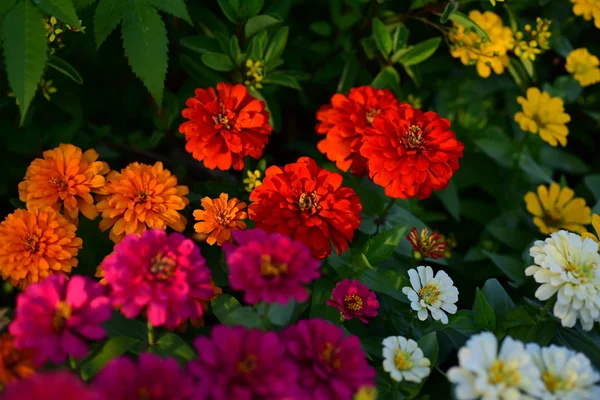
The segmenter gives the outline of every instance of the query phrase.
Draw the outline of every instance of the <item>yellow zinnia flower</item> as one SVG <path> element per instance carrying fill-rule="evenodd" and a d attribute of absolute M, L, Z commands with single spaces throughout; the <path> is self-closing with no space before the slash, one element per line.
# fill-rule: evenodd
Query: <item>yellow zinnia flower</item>
<path fill-rule="evenodd" d="M 570 116 L 564 112 L 564 102 L 558 97 L 552 97 L 546 92 L 542 92 L 537 88 L 533 87 L 528 89 L 526 93 L 527 98 L 519 96 L 516 101 L 523 107 L 523 112 L 517 112 L 514 117 L 515 121 L 520 125 L 521 129 L 535 134 L 539 132 L 540 138 L 555 148 L 559 142 L 563 148 L 567 143 L 567 136 L 569 131 L 566 125 L 570 120 Z"/>
<path fill-rule="evenodd" d="M 589 53 L 588 49 L 580 48 L 570 52 L 566 59 L 566 70 L 574 76 L 581 86 L 585 87 L 600 82 L 600 76 L 599 59 L 595 56 Z"/>
<path fill-rule="evenodd" d="M 561 188 L 558 183 L 553 183 L 548 186 L 542 185 L 538 186 L 537 193 L 529 192 L 524 197 L 527 209 L 533 216 L 533 222 L 539 229 L 542 234 L 549 234 L 564 229 L 581 234 L 587 232 L 587 228 L 583 227 L 591 222 L 591 211 L 583 198 L 574 198 L 574 191 L 567 187 Z"/>
<path fill-rule="evenodd" d="M 600 244 L 600 215 L 596 214 L 595 213 L 592 217 L 592 225 L 596 233 L 595 235 L 591 233 L 587 232 L 582 234 L 583 239 L 584 238 L 588 237 Z"/>
<path fill-rule="evenodd" d="M 469 12 L 469 18 L 472 20 L 488 34 L 490 41 L 484 41 L 476 32 L 461 25 L 455 23 L 453 30 L 449 33 L 449 38 L 453 45 L 451 48 L 451 55 L 455 58 L 459 58 L 463 65 L 476 65 L 477 72 L 481 77 L 486 78 L 490 76 L 492 70 L 497 74 L 502 74 L 505 68 L 509 63 L 509 58 L 507 52 L 514 47 L 514 42 L 512 30 L 510 28 L 503 25 L 502 20 L 497 14 L 489 11 L 482 13 L 476 10 Z"/>
<path fill-rule="evenodd" d="M 590 21 L 593 17 L 595 26 L 600 29 L 600 1 L 596 0 L 571 0 L 572 3 L 574 3 L 573 8 L 573 12 L 575 15 L 582 16 L 585 20 Z"/>

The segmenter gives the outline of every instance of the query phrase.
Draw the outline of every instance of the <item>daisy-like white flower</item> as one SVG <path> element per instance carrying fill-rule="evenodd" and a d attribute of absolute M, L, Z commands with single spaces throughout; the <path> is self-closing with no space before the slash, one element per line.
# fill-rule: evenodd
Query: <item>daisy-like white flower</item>
<path fill-rule="evenodd" d="M 600 398 L 600 387 L 598 383 L 600 380 L 600 375 L 593 368 L 589 360 L 584 354 L 575 352 L 566 348 L 553 345 L 543 348 L 534 343 L 526 344 L 526 349 L 532 357 L 535 364 L 539 368 L 544 385 L 544 389 L 540 398 L 544 400 L 591 400 Z"/>
<path fill-rule="evenodd" d="M 411 308 L 418 312 L 418 318 L 423 321 L 427 319 L 429 311 L 434 320 L 439 320 L 444 324 L 448 324 L 448 317 L 445 312 L 452 314 L 456 313 L 457 309 L 455 304 L 458 300 L 458 289 L 453 285 L 453 281 L 445 271 L 438 271 L 434 277 L 432 267 L 418 266 L 416 270 L 412 269 L 408 271 L 412 287 L 405 287 L 401 290 L 408 297 L 411 302 Z"/>
<path fill-rule="evenodd" d="M 448 379 L 457 385 L 455 389 L 456 398 L 460 400 L 492 399 L 514 400 L 538 398 L 543 390 L 543 384 L 540 376 L 540 372 L 533 361 L 532 356 L 526 352 L 523 343 L 508 337 L 503 342 L 499 352 L 497 339 L 491 332 L 483 332 L 470 338 L 464 347 L 458 351 L 459 366 L 451 368 L 448 372 Z"/>
<path fill-rule="evenodd" d="M 579 318 L 584 330 L 591 330 L 595 322 L 600 320 L 600 254 L 598 254 L 598 244 L 590 238 L 583 238 L 579 235 L 562 230 L 553 234 L 544 241 L 536 241 L 530 252 L 535 264 L 525 270 L 526 275 L 533 276 L 536 282 L 541 283 L 534 296 L 543 302 L 557 293 L 557 300 L 553 310 L 554 315 L 560 319 L 564 327 L 573 327 Z"/>
<path fill-rule="evenodd" d="M 430 374 L 430 360 L 425 357 L 423 352 L 415 341 L 401 336 L 391 336 L 384 339 L 382 343 L 383 347 L 383 369 L 396 381 L 400 382 L 404 380 L 419 383 Z"/>

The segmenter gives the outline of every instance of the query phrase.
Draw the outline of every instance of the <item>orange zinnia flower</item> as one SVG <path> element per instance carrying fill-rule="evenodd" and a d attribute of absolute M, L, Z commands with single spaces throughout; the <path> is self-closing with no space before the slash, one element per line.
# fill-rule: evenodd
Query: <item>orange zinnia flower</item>
<path fill-rule="evenodd" d="M 164 229 L 168 226 L 181 233 L 185 228 L 186 220 L 178 211 L 182 210 L 190 202 L 185 196 L 190 192 L 187 186 L 177 185 L 177 178 L 168 170 L 163 168 L 162 162 L 156 162 L 153 166 L 135 162 L 130 164 L 120 172 L 112 171 L 107 177 L 107 183 L 103 191 L 103 200 L 97 204 L 97 208 L 103 214 L 100 228 L 103 232 L 112 226 L 109 237 L 113 242 L 117 243 L 127 234 L 135 233 L 140 234 L 148 228 Z"/>
<path fill-rule="evenodd" d="M 246 208 L 246 204 L 235 198 L 229 199 L 227 193 L 221 193 L 219 198 L 213 199 L 206 197 L 201 200 L 204 210 L 195 210 L 193 214 L 196 221 L 200 221 L 193 226 L 196 232 L 208 235 L 206 242 L 212 246 L 215 242 L 220 246 L 226 242 L 231 241 L 233 230 L 241 229 L 245 229 L 246 225 L 243 220 L 247 217 Z"/>
<path fill-rule="evenodd" d="M 8 333 L 4 333 L 0 335 L 0 388 L 4 385 L 8 384 L 16 380 L 25 378 L 35 373 L 33 359 L 33 351 L 30 349 L 19 350 L 14 347 L 14 337 Z"/>
<path fill-rule="evenodd" d="M 64 216 L 77 224 L 79 211 L 89 219 L 94 220 L 98 215 L 91 192 L 96 192 L 105 185 L 105 176 L 109 171 L 108 163 L 97 161 L 99 155 L 95 150 L 91 149 L 83 153 L 80 148 L 70 144 L 60 144 L 59 147 L 43 152 L 43 158 L 36 158 L 28 167 L 24 179 L 19 185 L 19 198 L 29 206 L 49 206 L 59 212 L 64 205 Z"/>
<path fill-rule="evenodd" d="M 76 257 L 79 250 L 82 246 L 82 240 L 76 236 L 77 227 L 50 207 L 39 208 L 32 205 L 28 210 L 18 209 L 7 217 L 0 225 L 0 272 L 3 279 L 22 288 L 26 287 L 30 283 L 34 283 L 54 273 L 70 273 L 72 268 L 78 265 Z"/>
<path fill-rule="evenodd" d="M 353 238 L 353 234 L 360 224 L 360 215 L 362 208 L 359 198 L 353 189 L 342 186 L 342 175 L 319 168 L 313 159 L 301 156 L 296 163 L 289 164 L 282 168 L 275 166 L 268 168 L 262 185 L 256 187 L 250 196 L 249 216 L 256 223 L 256 227 L 262 229 L 268 233 L 277 232 L 305 243 L 316 258 L 324 258 L 330 254 L 332 241 L 338 254 L 348 249 L 348 244 Z"/>
<path fill-rule="evenodd" d="M 273 128 L 269 125 L 269 115 L 264 102 L 251 96 L 245 86 L 240 84 L 234 86 L 230 84 L 221 82 L 217 84 L 217 92 L 213 88 L 205 89 L 196 89 L 195 97 L 187 99 L 186 104 L 189 108 L 183 109 L 182 116 L 190 120 L 181 124 L 178 130 L 186 136 L 186 149 L 196 159 L 203 162 L 208 169 L 216 169 L 227 170 L 232 167 L 237 170 L 242 170 L 244 166 L 244 157 L 249 156 L 259 160 Z"/>
<path fill-rule="evenodd" d="M 452 176 L 459 166 L 459 159 L 463 154 L 463 144 L 457 140 L 455 133 L 450 130 L 450 122 L 434 112 L 423 112 L 407 104 L 401 104 L 398 108 L 375 116 L 371 128 L 367 128 L 363 137 L 363 144 L 360 150 L 362 155 L 368 159 L 368 169 L 370 178 L 377 184 L 384 187 L 386 196 L 405 199 L 416 197 L 423 200 L 431 195 L 432 191 L 445 189 Z"/>
<path fill-rule="evenodd" d="M 353 174 L 362 175 L 367 171 L 367 160 L 359 152 L 362 142 L 362 136 L 366 128 L 371 126 L 375 115 L 397 107 L 398 101 L 392 92 L 387 89 L 375 89 L 369 86 L 360 87 L 352 88 L 347 96 L 338 93 L 333 95 L 331 99 L 331 104 L 323 105 L 317 112 L 316 117 L 320 122 L 316 127 L 317 133 L 326 135 L 325 139 L 321 140 L 317 146 L 320 152 L 327 155 L 330 160 L 335 162 L 337 167 L 344 172 L 350 169 Z"/>

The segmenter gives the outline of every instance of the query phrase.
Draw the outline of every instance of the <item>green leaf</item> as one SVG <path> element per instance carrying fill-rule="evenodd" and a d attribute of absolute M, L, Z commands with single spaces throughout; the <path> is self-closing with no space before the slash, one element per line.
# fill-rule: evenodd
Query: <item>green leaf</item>
<path fill-rule="evenodd" d="M 337 92 L 340 93 L 346 93 L 353 87 L 355 83 L 357 78 L 360 65 L 357 60 L 355 56 L 350 56 L 347 60 L 342 71 L 339 82 L 338 81 Z"/>
<path fill-rule="evenodd" d="M 126 318 L 124 315 L 117 311 L 113 311 L 110 320 L 104 323 L 104 327 L 109 338 L 112 337 L 125 336 L 135 338 L 141 341 L 147 341 L 147 325 L 139 320 Z"/>
<path fill-rule="evenodd" d="M 457 188 L 453 181 L 450 181 L 446 189 L 439 191 L 435 192 L 436 195 L 441 201 L 448 211 L 456 221 L 460 221 L 460 201 Z"/>
<path fill-rule="evenodd" d="M 436 365 L 439 351 L 439 346 L 437 338 L 436 332 L 432 332 L 425 335 L 417 341 L 419 347 L 423 352 L 425 357 L 429 359 L 431 364 L 431 369 Z"/>
<path fill-rule="evenodd" d="M 218 0 L 218 3 L 221 9 L 225 15 L 229 20 L 235 24 L 237 24 L 239 17 L 238 10 L 232 5 L 233 1 L 231 0 Z M 239 4 L 238 7 L 239 9 Z"/>
<path fill-rule="evenodd" d="M 507 330 L 512 328 L 521 326 L 526 325 L 533 325 L 535 322 L 534 316 L 531 315 L 528 311 L 529 306 L 522 306 L 514 307 L 514 304 L 512 308 L 506 311 L 503 315 L 499 317 L 497 321 L 497 325 L 500 329 Z"/>
<path fill-rule="evenodd" d="M 375 40 L 377 47 L 380 51 L 386 58 L 391 52 L 393 47 L 392 38 L 390 33 L 387 29 L 384 23 L 378 18 L 374 18 L 372 22 L 373 32 L 373 36 Z"/>
<path fill-rule="evenodd" d="M 455 315 L 449 315 L 449 322 L 447 326 L 451 328 L 464 335 L 470 336 L 471 335 L 480 332 L 481 330 L 476 323 L 473 317 L 471 312 L 468 310 L 459 310 Z"/>
<path fill-rule="evenodd" d="M 418 64 L 424 61 L 433 55 L 441 43 L 442 37 L 436 37 L 435 38 L 431 38 L 417 44 L 409 48 L 407 52 L 403 53 L 399 58 L 398 61 L 402 64 L 406 66 L 410 66 Z"/>
<path fill-rule="evenodd" d="M 1 22 L 4 18 L 4 15 L 16 4 L 17 0 L 5 0 L 0 3 L 0 25 L 1 27 Z"/>
<path fill-rule="evenodd" d="M 233 296 L 223 294 L 211 301 L 212 309 L 215 315 L 220 322 L 226 325 L 241 325 L 250 328 L 256 328 L 260 327 L 260 320 L 254 308 L 245 306 L 243 308 L 238 301 Z"/>
<path fill-rule="evenodd" d="M 508 277 L 514 282 L 515 286 L 519 286 L 523 284 L 526 278 L 525 276 L 523 264 L 520 260 L 510 256 L 502 255 L 493 253 L 487 250 L 482 250 L 485 255 Z"/>
<path fill-rule="evenodd" d="M 144 0 L 129 0 L 128 7 L 128 12 L 124 13 L 122 31 L 125 53 L 134 73 L 140 78 L 154 98 L 159 108 L 162 104 L 162 96 L 168 61 L 167 34 L 164 23 L 157 11 Z"/>
<path fill-rule="evenodd" d="M 483 136 L 474 140 L 477 147 L 503 167 L 511 167 L 513 162 L 513 153 L 511 139 L 504 133 L 502 129 L 497 126 L 488 127 Z"/>
<path fill-rule="evenodd" d="M 584 181 L 589 190 L 592 192 L 596 200 L 600 201 L 600 174 L 596 175 L 590 175 L 584 178 Z"/>
<path fill-rule="evenodd" d="M 589 170 L 587 164 L 578 157 L 566 151 L 545 145 L 540 152 L 540 162 L 545 165 L 553 169 L 559 170 L 576 174 L 586 174 Z"/>
<path fill-rule="evenodd" d="M 158 9 L 168 13 L 174 16 L 182 19 L 191 24 L 192 22 L 186 7 L 184 0 L 146 0 L 153 6 Z"/>
<path fill-rule="evenodd" d="M 263 31 L 258 34 L 252 37 L 248 45 L 247 53 L 246 55 L 246 59 L 255 60 L 253 61 L 262 60 L 265 53 L 265 49 L 267 41 L 268 36 L 266 31 Z M 270 59 L 275 59 L 272 55 Z"/>
<path fill-rule="evenodd" d="M 198 35 L 196 36 L 191 36 L 182 38 L 180 42 L 182 46 L 195 52 L 202 54 L 208 52 L 214 52 L 218 53 L 222 51 L 221 47 L 218 41 L 213 37 L 202 35 Z"/>
<path fill-rule="evenodd" d="M 297 302 L 290 300 L 287 304 L 281 305 L 278 303 L 271 303 L 268 310 L 267 314 L 267 318 L 274 324 L 278 326 L 285 326 L 289 324 L 292 319 L 294 315 L 294 310 L 296 306 Z"/>
<path fill-rule="evenodd" d="M 48 61 L 48 65 L 54 69 L 60 72 L 71 79 L 78 84 L 82 84 L 83 80 L 81 76 L 76 69 L 67 62 L 58 56 L 52 55 Z"/>
<path fill-rule="evenodd" d="M 243 0 L 242 7 L 243 15 L 247 18 L 251 18 L 258 14 L 262 8 L 264 4 L 264 0 Z"/>
<path fill-rule="evenodd" d="M 390 258 L 398 245 L 403 238 L 407 228 L 406 226 L 398 226 L 382 232 L 369 239 L 365 251 L 365 255 L 371 264 L 377 264 Z"/>
<path fill-rule="evenodd" d="M 197 357 L 193 348 L 178 335 L 172 332 L 167 332 L 160 336 L 154 345 L 148 350 L 151 352 L 163 356 L 173 356 L 182 362 L 189 361 Z"/>
<path fill-rule="evenodd" d="M 82 379 L 87 380 L 94 376 L 108 364 L 112 360 L 124 354 L 138 344 L 141 342 L 137 339 L 125 336 L 111 337 L 102 347 L 99 352 L 90 359 L 82 364 L 80 368 L 80 371 Z"/>
<path fill-rule="evenodd" d="M 402 275 L 397 271 L 389 269 L 381 270 L 365 269 L 362 273 L 359 278 L 360 281 L 374 291 L 380 293 L 386 294 L 395 299 L 405 303 L 409 302 L 407 297 L 401 291 L 403 287 L 410 286 L 409 280 L 402 273 Z"/>
<path fill-rule="evenodd" d="M 449 17 L 450 20 L 465 27 L 467 29 L 471 29 L 481 37 L 485 41 L 491 41 L 487 33 L 473 21 L 464 14 L 455 10 Z"/>
<path fill-rule="evenodd" d="M 520 58 L 520 60 L 523 66 L 529 77 L 533 79 L 535 75 L 535 73 L 534 66 L 532 61 L 528 59 Z"/>
<path fill-rule="evenodd" d="M 552 171 L 547 168 L 543 167 L 537 163 L 529 152 L 526 150 L 521 153 L 519 161 L 519 166 L 523 171 L 527 173 L 532 182 L 537 183 L 552 183 Z"/>
<path fill-rule="evenodd" d="M 203 63 L 207 66 L 217 71 L 230 71 L 236 68 L 236 66 L 229 56 L 219 53 L 205 52 L 201 57 Z"/>
<path fill-rule="evenodd" d="M 371 84 L 374 88 L 388 88 L 394 90 L 399 88 L 400 81 L 400 77 L 398 73 L 394 67 L 390 66 L 385 66 L 387 67 L 382 68 Z"/>
<path fill-rule="evenodd" d="M 333 31 L 332 27 L 331 26 L 328 22 L 322 21 L 315 21 L 309 25 L 309 29 L 317 34 L 321 36 L 328 37 L 332 35 Z"/>
<path fill-rule="evenodd" d="M 282 22 L 282 20 L 269 15 L 259 15 L 249 19 L 245 26 L 244 30 L 246 38 L 248 38 L 259 32 L 265 30 L 270 27 L 278 24 Z"/>
<path fill-rule="evenodd" d="M 232 35 L 229 42 L 229 52 L 231 57 L 234 61 L 237 67 L 238 66 L 243 62 L 243 59 L 238 39 L 235 35 Z"/>
<path fill-rule="evenodd" d="M 492 308 L 497 316 L 499 317 L 513 309 L 515 305 L 512 300 L 497 279 L 488 279 L 485 283 L 482 289 L 482 292 L 489 304 Z"/>
<path fill-rule="evenodd" d="M 37 90 L 47 58 L 47 46 L 46 33 L 39 10 L 34 6 L 30 0 L 22 0 L 9 11 L 5 18 L 4 25 L 4 53 L 8 80 L 19 104 L 21 115 L 21 124 L 23 123 L 31 102 Z"/>
<path fill-rule="evenodd" d="M 446 6 L 440 18 L 440 22 L 442 23 L 446 23 L 449 18 L 452 14 L 458 10 L 458 6 L 459 6 L 458 2 L 455 0 L 450 0 Z"/>
<path fill-rule="evenodd" d="M 215 86 L 219 82 L 227 81 L 225 77 L 218 74 L 204 65 L 197 61 L 187 55 L 181 55 L 180 61 L 182 68 L 195 80 L 197 84 L 204 87 L 211 86 Z"/>
<path fill-rule="evenodd" d="M 272 60 L 276 60 L 280 58 L 283 53 L 285 49 L 288 37 L 289 31 L 289 27 L 282 27 L 275 34 L 271 40 L 269 44 L 265 53 L 264 58 L 265 62 L 268 62 Z"/>
<path fill-rule="evenodd" d="M 37 0 L 35 2 L 42 11 L 51 16 L 55 17 L 59 20 L 73 26 L 80 27 L 79 18 L 73 5 L 72 0 Z"/>
<path fill-rule="evenodd" d="M 120 0 L 100 0 L 96 8 L 94 16 L 94 34 L 97 50 L 109 35 L 117 26 L 121 21 L 125 7 L 126 1 Z"/>
<path fill-rule="evenodd" d="M 268 84 L 272 84 L 292 88 L 297 90 L 301 90 L 301 87 L 296 78 L 290 75 L 286 74 L 282 72 L 274 72 L 267 75 L 267 76 L 263 81 L 263 83 Z"/>
<path fill-rule="evenodd" d="M 496 327 L 496 316 L 491 306 L 480 289 L 476 287 L 476 297 L 475 302 L 473 306 L 473 310 L 475 314 L 475 320 L 478 326 L 486 330 L 494 331 Z"/>
<path fill-rule="evenodd" d="M 408 40 L 409 35 L 409 31 L 405 24 L 399 23 L 396 28 L 393 35 L 393 51 L 397 51 L 406 47 Z"/>
<path fill-rule="evenodd" d="M 80 10 L 85 8 L 96 2 L 98 0 L 74 0 L 73 3 L 77 10 Z"/>
<path fill-rule="evenodd" d="M 556 332 L 555 340 L 556 344 L 565 346 L 582 353 L 586 355 L 598 370 L 600 367 L 600 346 L 599 346 L 580 332 L 574 329 L 559 327 Z"/>

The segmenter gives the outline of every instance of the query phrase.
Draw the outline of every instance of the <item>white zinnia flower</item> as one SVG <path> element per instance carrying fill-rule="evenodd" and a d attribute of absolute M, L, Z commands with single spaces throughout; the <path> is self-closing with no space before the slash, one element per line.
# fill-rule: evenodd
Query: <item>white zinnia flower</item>
<path fill-rule="evenodd" d="M 411 339 L 407 339 L 401 336 L 391 336 L 384 339 L 382 343 L 383 347 L 383 368 L 394 380 L 399 382 L 404 380 L 419 383 L 430 374 L 430 360 L 424 357 L 424 353 L 418 346 L 417 342 Z"/>
<path fill-rule="evenodd" d="M 530 343 L 526 347 L 540 371 L 542 379 L 544 384 L 544 388 L 540 398 L 544 400 L 591 400 L 600 399 L 600 386 L 594 384 L 600 382 L 600 375 L 594 371 L 589 359 L 583 353 L 577 353 L 566 348 L 553 345 L 543 348 L 536 344 Z"/>
<path fill-rule="evenodd" d="M 556 317 L 560 318 L 564 327 L 573 327 L 579 318 L 584 330 L 591 330 L 595 321 L 600 321 L 600 254 L 598 254 L 598 244 L 589 238 L 583 238 L 579 235 L 562 230 L 553 234 L 544 241 L 536 241 L 530 252 L 536 265 L 532 265 L 525 270 L 526 275 L 534 277 L 535 281 L 542 284 L 535 293 L 536 298 L 543 301 L 550 298 L 557 292 L 557 300 L 553 312 Z"/>
<path fill-rule="evenodd" d="M 419 266 L 416 270 L 412 269 L 408 271 L 412 287 L 405 287 L 401 290 L 408 298 L 411 302 L 411 308 L 418 312 L 418 318 L 423 321 L 428 318 L 428 309 L 434 320 L 441 320 L 443 324 L 448 324 L 448 317 L 444 311 L 453 314 L 458 310 L 455 304 L 458 300 L 458 289 L 454 287 L 452 279 L 443 271 L 438 271 L 434 278 L 432 267 Z"/>
<path fill-rule="evenodd" d="M 530 399 L 539 396 L 543 388 L 539 370 L 534 363 L 531 356 L 525 350 L 524 344 L 509 337 L 505 338 L 498 354 L 498 343 L 496 338 L 491 332 L 484 332 L 470 338 L 464 347 L 458 351 L 459 366 L 451 368 L 448 372 L 448 379 L 457 385 L 455 389 L 456 398 L 460 400 L 471 400 L 480 399 L 491 400 L 498 399 L 507 400 Z"/>

